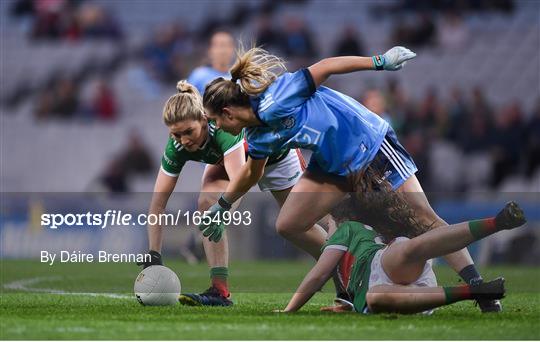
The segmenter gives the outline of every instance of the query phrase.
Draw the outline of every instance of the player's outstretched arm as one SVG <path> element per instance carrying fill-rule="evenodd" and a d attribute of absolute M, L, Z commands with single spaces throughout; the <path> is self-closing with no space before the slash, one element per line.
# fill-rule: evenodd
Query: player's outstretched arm
<path fill-rule="evenodd" d="M 383 54 L 371 57 L 349 56 L 326 58 L 314 64 L 308 68 L 313 78 L 316 88 L 334 74 L 342 74 L 365 70 L 386 70 L 393 71 L 401 69 L 405 65 L 407 61 L 415 57 L 415 53 L 405 47 L 397 46 L 392 48 Z"/>
<path fill-rule="evenodd" d="M 326 249 L 321 255 L 317 263 L 306 276 L 300 285 L 284 310 L 284 312 L 294 312 L 298 310 L 318 291 L 319 291 L 332 275 L 332 273 L 344 253 L 344 251 L 336 249 Z"/>

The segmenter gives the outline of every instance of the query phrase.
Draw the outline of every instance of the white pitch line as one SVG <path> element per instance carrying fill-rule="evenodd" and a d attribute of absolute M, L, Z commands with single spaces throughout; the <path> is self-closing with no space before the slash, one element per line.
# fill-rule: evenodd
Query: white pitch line
<path fill-rule="evenodd" d="M 60 280 L 62 277 L 52 276 L 47 277 L 37 277 L 28 279 L 24 279 L 12 282 L 4 285 L 3 288 L 9 289 L 30 292 L 34 292 L 54 294 L 63 295 L 76 295 L 97 297 L 101 296 L 103 297 L 123 299 L 134 299 L 134 297 L 132 296 L 110 293 L 99 293 L 77 292 L 69 292 L 61 290 L 43 288 L 33 287 L 31 286 L 44 281 L 49 281 Z"/>

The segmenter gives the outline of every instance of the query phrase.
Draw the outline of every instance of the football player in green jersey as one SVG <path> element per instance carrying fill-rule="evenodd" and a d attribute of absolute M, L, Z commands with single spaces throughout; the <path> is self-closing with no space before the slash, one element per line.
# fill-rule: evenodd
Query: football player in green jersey
<path fill-rule="evenodd" d="M 245 162 L 244 134 L 232 135 L 216 127 L 214 123 L 206 118 L 202 104 L 202 99 L 196 88 L 186 81 L 180 81 L 177 85 L 177 93 L 169 98 L 163 110 L 163 119 L 170 132 L 170 137 L 162 157 L 161 168 L 157 177 L 149 212 L 151 214 L 163 213 L 183 167 L 187 161 L 191 160 L 207 164 L 202 177 L 201 191 L 198 201 L 198 211 L 205 211 L 215 202 L 228 184 Z M 183 294 L 180 298 L 181 303 L 189 305 L 212 305 L 227 306 L 232 305 L 228 288 L 228 246 L 227 237 L 219 235 L 203 239 L 203 245 L 209 266 L 212 286 L 202 294 Z M 280 206 L 284 203 L 290 190 L 301 177 L 305 165 L 299 150 L 284 150 L 272 155 L 264 170 L 264 174 L 258 184 L 262 191 L 270 191 Z M 162 230 L 159 225 L 148 225 L 149 253 L 153 257 L 151 262 L 142 265 L 145 267 L 155 264 L 161 264 Z M 317 250 L 304 249 L 316 258 L 320 253 L 320 249 L 326 238 L 326 232 L 319 226 L 315 226 L 299 239 L 300 243 L 293 242 L 302 249 L 302 241 L 309 240 L 309 247 L 315 241 L 320 245 Z"/>
<path fill-rule="evenodd" d="M 323 310 L 338 312 L 355 311 L 361 313 L 401 313 L 406 314 L 424 312 L 429 312 L 434 308 L 464 300 L 491 300 L 503 298 L 505 291 L 503 278 L 498 278 L 493 281 L 470 285 L 439 287 L 432 269 L 430 259 L 448 254 L 463 248 L 475 241 L 502 230 L 519 227 L 526 222 L 523 212 L 515 202 L 509 202 L 495 217 L 436 228 L 411 239 L 404 237 L 398 237 L 386 245 L 374 242 L 377 233 L 356 221 L 346 221 L 340 224 L 337 230 L 324 245 L 322 254 L 317 263 L 303 280 L 283 312 L 294 312 L 301 308 L 327 281 L 336 267 L 343 283 L 352 298 L 352 303 L 344 301 L 336 301 L 337 305 Z"/>

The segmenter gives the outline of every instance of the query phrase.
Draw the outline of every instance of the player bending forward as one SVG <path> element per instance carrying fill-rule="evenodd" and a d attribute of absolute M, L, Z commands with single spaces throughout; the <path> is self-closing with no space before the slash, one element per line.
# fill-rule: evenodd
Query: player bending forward
<path fill-rule="evenodd" d="M 510 202 L 493 218 L 471 221 L 434 229 L 411 239 L 399 237 L 387 245 L 374 243 L 376 232 L 366 229 L 362 223 L 354 221 L 344 221 L 323 247 L 323 252 L 317 263 L 306 276 L 283 312 L 294 312 L 301 308 L 327 281 L 336 267 L 352 299 L 352 303 L 341 301 L 337 305 L 326 310 L 337 312 L 354 311 L 362 313 L 401 313 L 406 314 L 417 313 L 465 300 L 491 300 L 503 298 L 505 291 L 503 278 L 474 285 L 466 285 L 446 287 L 438 287 L 431 265 L 430 259 L 448 254 L 466 247 L 473 242 L 504 229 L 512 229 L 523 225 L 526 221 L 523 211 L 516 203 Z"/>
<path fill-rule="evenodd" d="M 163 120 L 169 130 L 170 136 L 162 158 L 162 165 L 157 177 L 149 213 L 155 215 L 164 212 L 170 196 L 174 190 L 183 167 L 189 161 L 207 163 L 201 181 L 201 190 L 198 201 L 198 211 L 205 211 L 226 188 L 229 182 L 242 167 L 245 162 L 244 134 L 232 135 L 216 127 L 214 121 L 209 121 L 204 113 L 201 97 L 195 87 L 184 80 L 177 83 L 177 92 L 167 100 L 163 112 Z M 211 287 L 201 294 L 182 294 L 179 299 L 182 304 L 193 305 L 228 306 L 233 305 L 228 286 L 228 274 L 229 256 L 228 241 L 224 229 L 208 234 L 204 233 L 203 246 L 210 269 Z M 282 149 L 271 156 L 258 183 L 261 191 L 271 192 L 279 206 L 283 205 L 291 189 L 302 176 L 304 162 L 299 150 Z M 161 252 L 163 237 L 162 227 L 158 224 L 148 226 L 149 253 L 152 257 L 151 262 L 139 263 L 145 267 L 162 264 Z M 322 227 L 316 226 L 309 231 L 318 238 L 320 248 L 304 249 L 317 258 L 326 235 Z"/>

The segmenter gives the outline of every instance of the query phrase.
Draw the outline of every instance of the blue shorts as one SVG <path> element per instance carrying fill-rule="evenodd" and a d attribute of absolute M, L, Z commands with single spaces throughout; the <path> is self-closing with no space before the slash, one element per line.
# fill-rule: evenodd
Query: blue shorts
<path fill-rule="evenodd" d="M 390 128 L 385 137 L 378 152 L 375 157 L 370 163 L 370 166 L 382 175 L 382 180 L 387 180 L 392 186 L 392 190 L 398 189 L 404 182 L 418 171 L 418 169 L 409 153 L 405 149 L 399 142 L 393 129 Z"/>
<path fill-rule="evenodd" d="M 412 158 L 402 145 L 398 141 L 396 134 L 390 127 L 384 138 L 380 148 L 373 160 L 368 164 L 381 175 L 381 181 L 386 180 L 391 184 L 393 190 L 397 189 L 410 177 L 415 174 L 418 170 Z M 331 175 L 336 178 L 345 181 L 347 177 L 328 173 L 322 169 L 313 157 L 312 157 L 307 168 L 311 172 L 321 174 Z"/>

